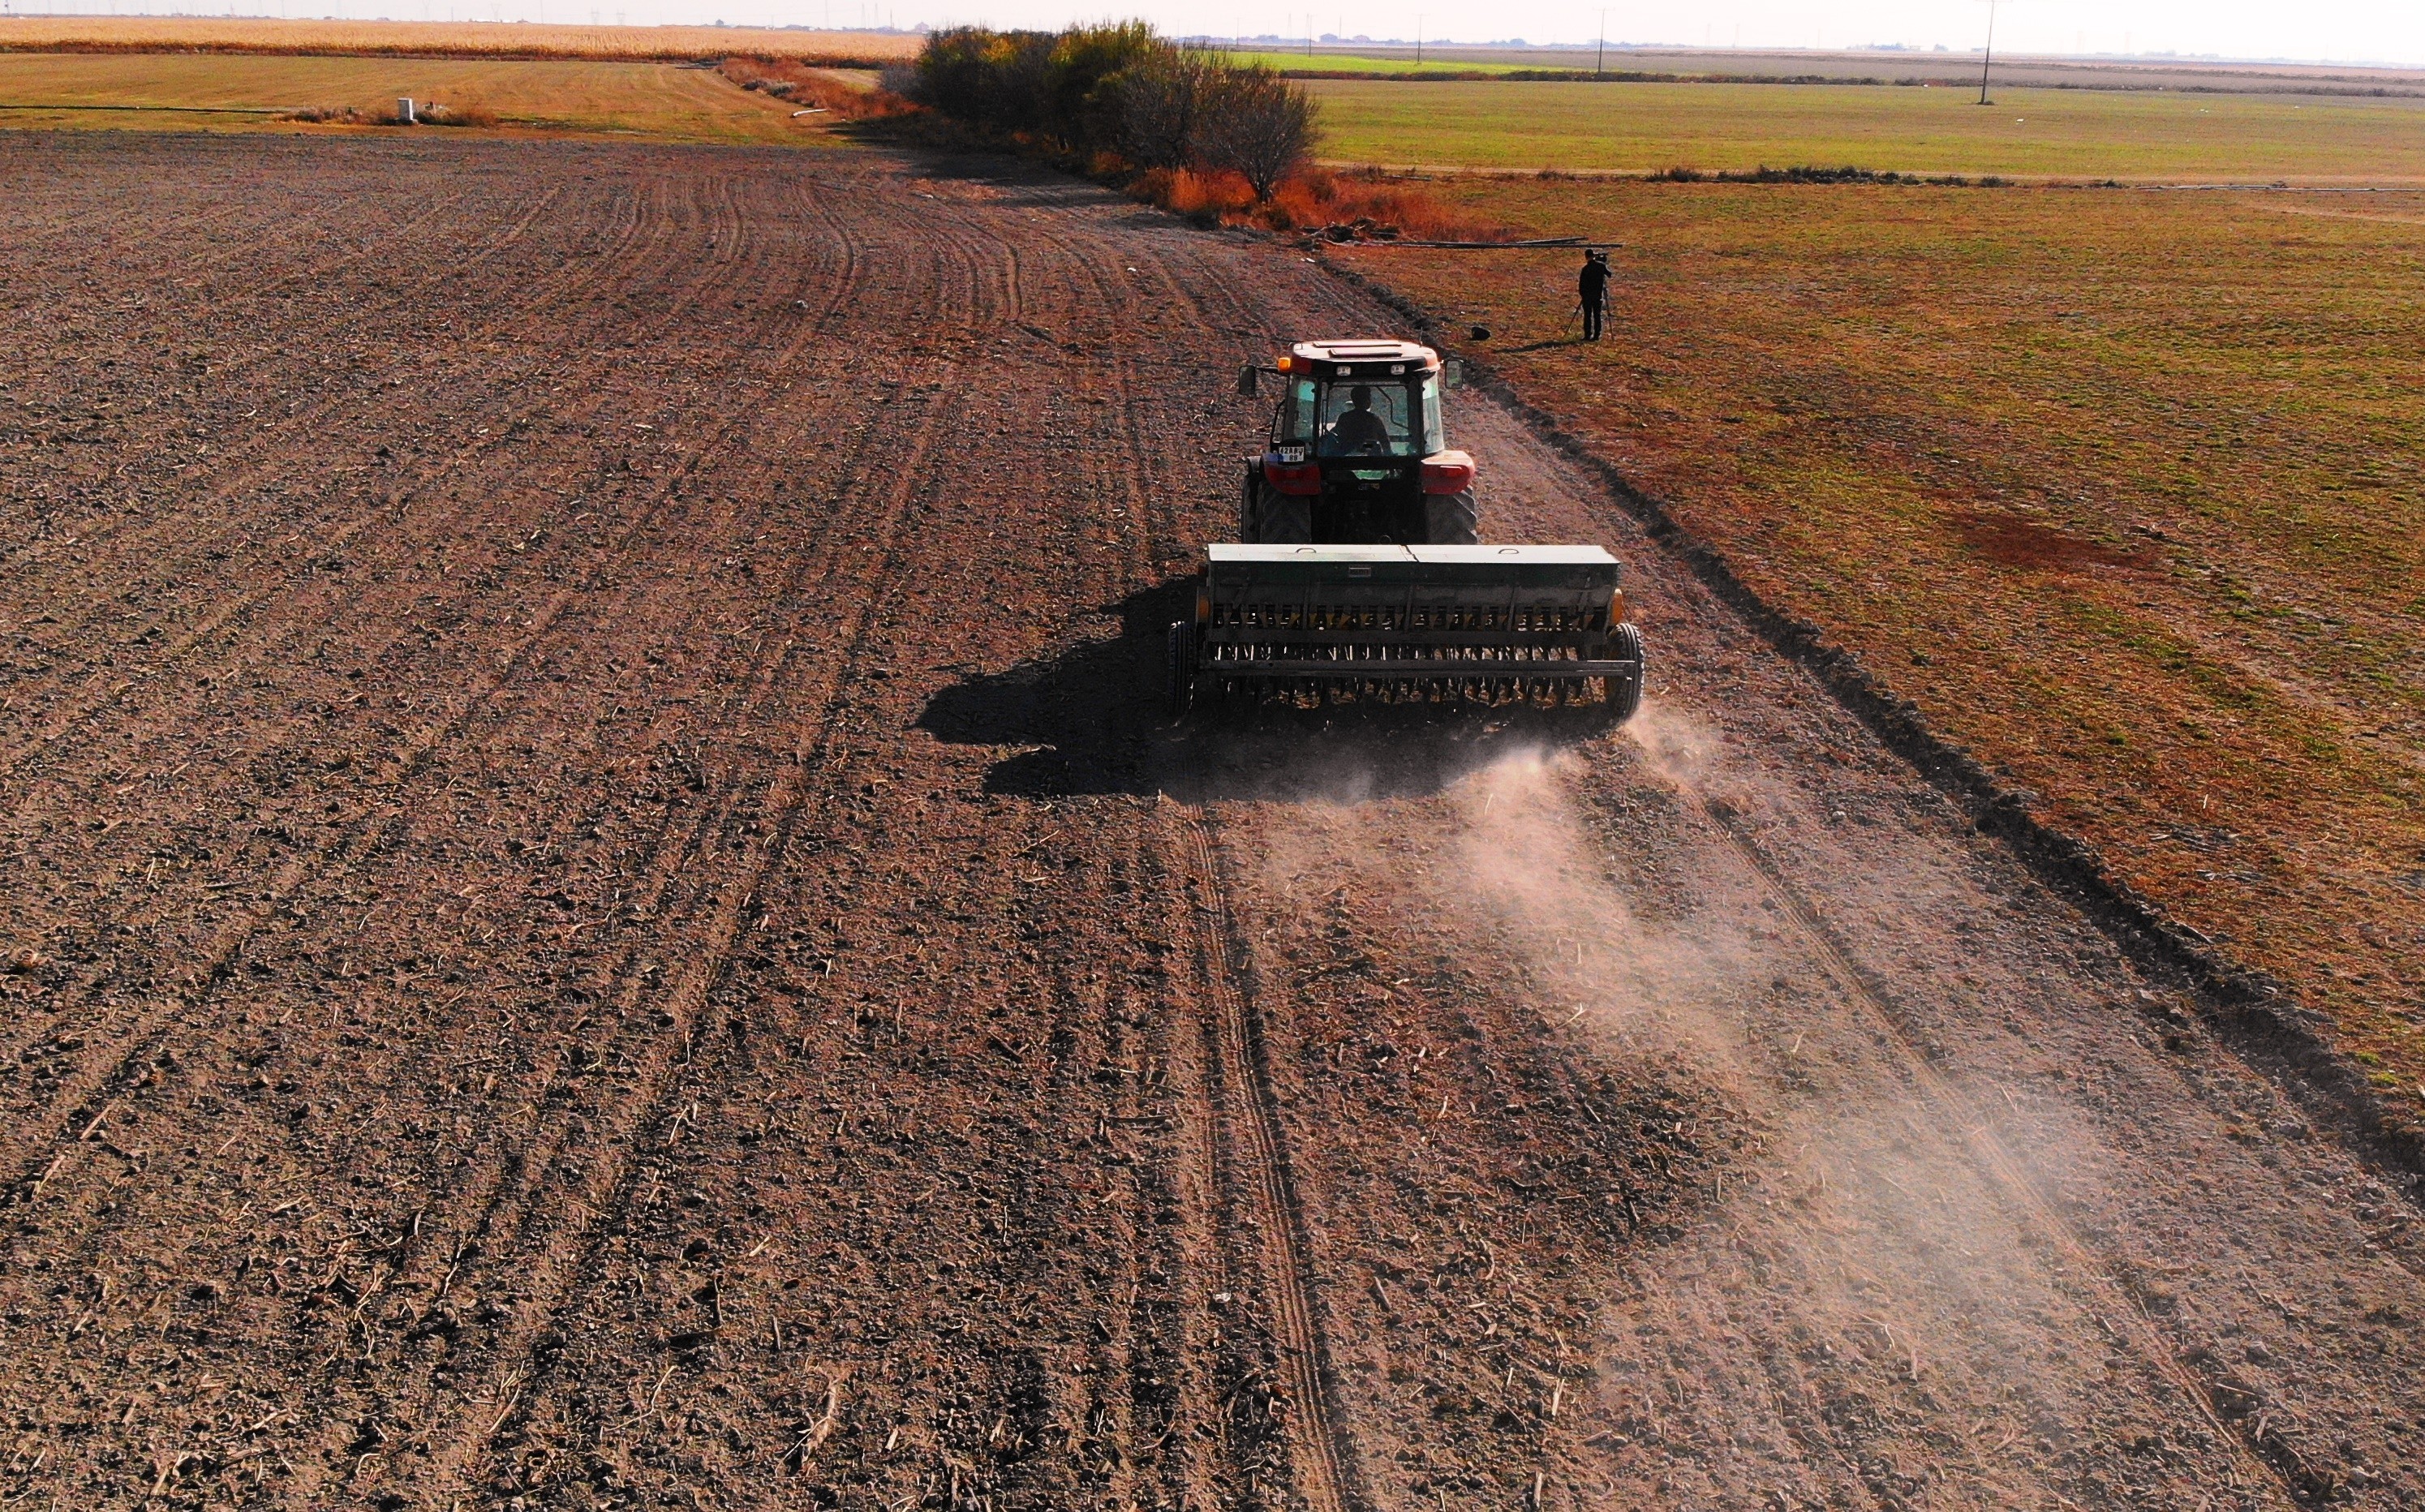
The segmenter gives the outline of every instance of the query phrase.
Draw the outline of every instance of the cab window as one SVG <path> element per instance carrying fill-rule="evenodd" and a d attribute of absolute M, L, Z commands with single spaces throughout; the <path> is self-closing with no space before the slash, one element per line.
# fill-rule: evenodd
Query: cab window
<path fill-rule="evenodd" d="M 1273 439 L 1276 443 L 1303 445 L 1309 443 L 1314 436 L 1317 407 L 1317 384 L 1312 378 L 1296 378 L 1289 381 L 1274 424 Z"/>
<path fill-rule="evenodd" d="M 1404 384 L 1363 381 L 1341 381 L 1325 385 L 1320 410 L 1321 428 L 1317 453 L 1324 457 L 1386 457 L 1408 455 L 1408 392 Z"/>
<path fill-rule="evenodd" d="M 1423 456 L 1445 448 L 1437 374 L 1324 381 L 1304 378 L 1289 379 L 1271 431 L 1275 445 L 1309 447 L 1312 455 L 1324 458 L 1380 457 L 1405 458 Z"/>

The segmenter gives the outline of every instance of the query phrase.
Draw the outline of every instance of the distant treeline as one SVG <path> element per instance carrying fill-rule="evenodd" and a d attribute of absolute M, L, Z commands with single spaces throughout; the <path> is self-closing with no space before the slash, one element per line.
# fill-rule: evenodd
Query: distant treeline
<path fill-rule="evenodd" d="M 1233 62 L 1214 53 L 1170 42 L 1143 22 L 1072 26 L 1058 32 L 956 27 L 932 34 L 913 66 L 887 71 L 886 86 L 949 118 L 987 131 L 1044 145 L 1084 164 L 1117 163 L 1140 171 L 1236 173 L 1262 202 L 1307 160 L 1316 137 L 1316 108 L 1311 99 L 1271 67 Z"/>

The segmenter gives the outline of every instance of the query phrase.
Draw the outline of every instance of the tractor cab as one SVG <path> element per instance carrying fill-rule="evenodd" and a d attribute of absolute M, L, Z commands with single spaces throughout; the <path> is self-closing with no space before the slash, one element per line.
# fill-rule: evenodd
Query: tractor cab
<path fill-rule="evenodd" d="M 1261 375 L 1274 374 L 1281 389 L 1263 454 L 1248 460 L 1242 491 L 1241 539 L 1248 543 L 1472 544 L 1477 536 L 1473 460 L 1447 447 L 1440 394 L 1450 376 L 1433 348 L 1393 340 L 1298 342 L 1269 368 L 1248 366 L 1240 376 L 1240 393 L 1258 394 Z"/>

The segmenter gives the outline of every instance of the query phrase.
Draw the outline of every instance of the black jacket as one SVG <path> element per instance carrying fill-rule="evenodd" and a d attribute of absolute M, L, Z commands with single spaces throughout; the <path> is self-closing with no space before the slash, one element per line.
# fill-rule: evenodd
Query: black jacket
<path fill-rule="evenodd" d="M 1587 305 L 1598 305 L 1604 302 L 1605 288 L 1612 275 L 1607 265 L 1595 259 L 1586 262 L 1580 274 L 1578 286 L 1581 298 Z"/>

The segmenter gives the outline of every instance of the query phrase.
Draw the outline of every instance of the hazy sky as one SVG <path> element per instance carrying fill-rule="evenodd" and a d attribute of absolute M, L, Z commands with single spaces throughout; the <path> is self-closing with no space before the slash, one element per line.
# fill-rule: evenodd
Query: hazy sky
<path fill-rule="evenodd" d="M 1109 14 L 1141 15 L 1176 33 L 1305 35 L 1309 18 L 1315 32 L 1413 38 L 1419 24 L 1426 36 L 1469 40 L 1589 41 L 1600 32 L 1600 7 L 1543 0 L 1317 0 L 1311 7 L 1284 0 L 1157 0 L 1109 7 L 1079 0 L 239 0 L 238 10 L 396 18 L 669 22 L 832 25 L 960 22 L 1051 26 Z M 1998 0 L 1995 39 L 1999 51 L 2059 53 L 2159 52 L 2425 64 L 2425 0 Z M 1702 4 L 1636 0 L 1608 7 L 1605 24 L 1610 40 L 1707 45 L 1830 47 L 1887 42 L 1967 49 L 1980 45 L 1987 24 L 1988 0 L 1709 0 Z M 0 0 L 18 10 L 154 11 L 172 8 L 155 0 Z"/>

